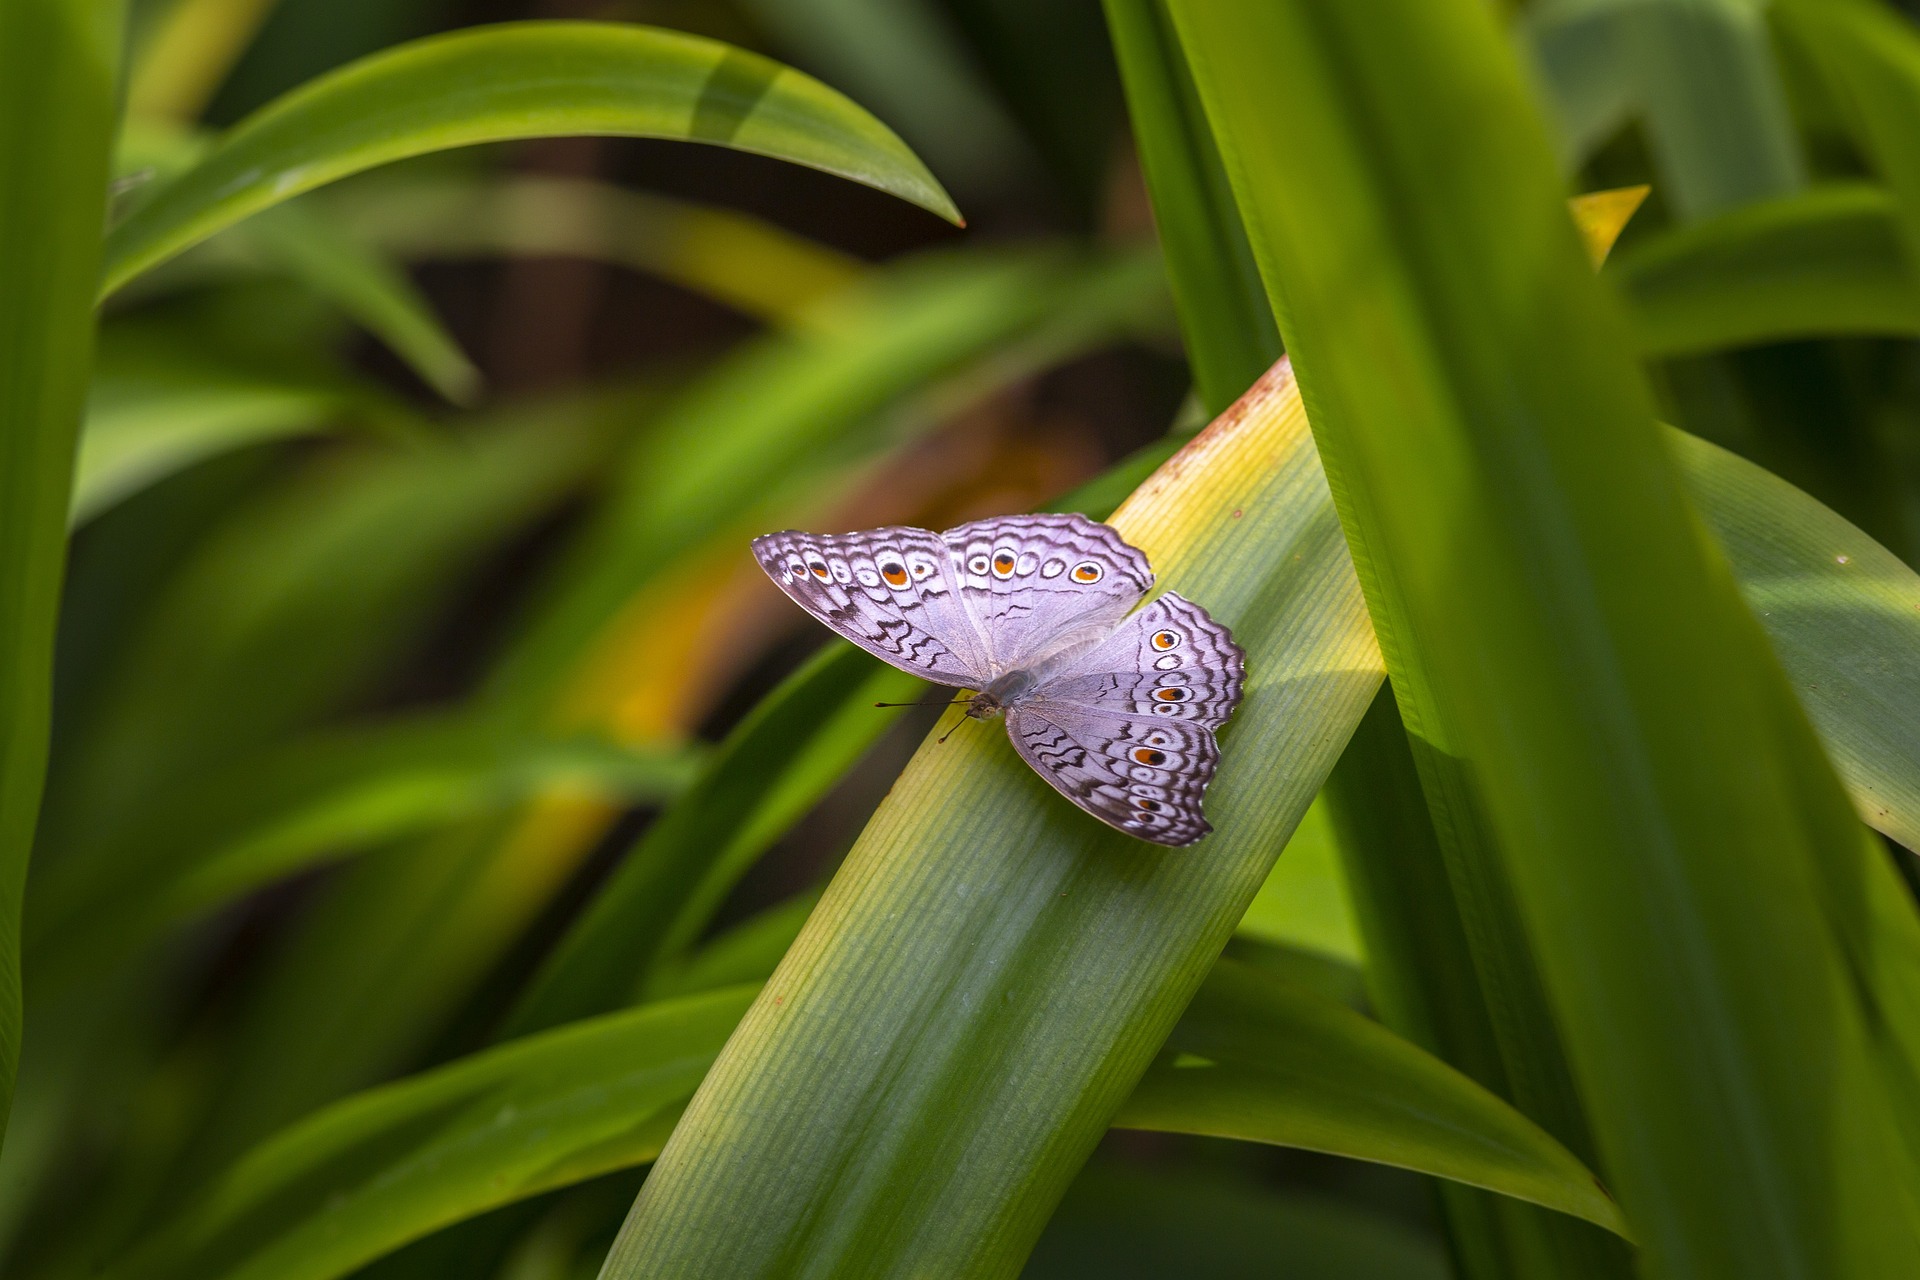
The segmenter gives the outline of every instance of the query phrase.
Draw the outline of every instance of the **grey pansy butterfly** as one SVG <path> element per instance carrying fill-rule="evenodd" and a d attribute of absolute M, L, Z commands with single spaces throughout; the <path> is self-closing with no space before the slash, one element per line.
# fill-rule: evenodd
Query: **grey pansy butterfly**
<path fill-rule="evenodd" d="M 1213 732 L 1228 721 L 1242 694 L 1245 658 L 1229 632 L 1198 606 L 1169 591 L 1135 611 L 1155 580 L 1145 556 L 1108 527 L 1077 515 L 1024 515 L 981 520 L 941 533 L 896 526 L 837 536 L 779 532 L 754 540 L 755 557 L 778 586 L 835 632 L 898 668 L 942 684 L 976 690 L 966 714 L 980 719 L 1004 712 L 1012 745 L 1040 775 L 1074 803 L 1123 832 L 1164 845 L 1189 845 L 1209 832 L 1201 801 L 1219 760 Z"/>

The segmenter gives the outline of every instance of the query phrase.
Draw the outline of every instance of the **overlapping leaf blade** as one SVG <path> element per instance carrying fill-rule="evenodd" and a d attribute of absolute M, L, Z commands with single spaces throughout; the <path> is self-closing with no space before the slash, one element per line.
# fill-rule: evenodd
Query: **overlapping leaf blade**
<path fill-rule="evenodd" d="M 796 71 L 718 42 L 656 28 L 577 22 L 507 24 L 437 36 L 381 52 L 303 86 L 238 125 L 194 166 L 156 192 L 111 233 L 106 253 L 105 292 L 251 213 L 360 170 L 421 153 L 484 142 L 559 134 L 611 134 L 702 140 L 805 164 L 886 190 L 950 219 L 959 217 L 937 182 L 889 130 L 846 99 Z"/>
<path fill-rule="evenodd" d="M 1853 885 L 1878 880 L 1852 815 L 1722 564 L 1705 551 L 1628 359 L 1625 330 L 1600 300 L 1561 213 L 1550 158 L 1489 14 L 1477 5 L 1395 5 L 1391 15 L 1310 0 L 1264 5 L 1181 3 L 1173 6 L 1306 391 L 1430 795 L 1492 837 L 1527 936 L 1532 942 L 1607 1168 L 1654 1267 L 1703 1275 L 1875 1275 L 1915 1265 L 1906 1189 L 1912 1165 L 1893 1124 L 1904 1088 L 1853 979 L 1867 934 Z M 1883 958 L 1868 969 L 1869 1000 L 1896 1003 L 1910 976 Z M 1486 142 L 1469 150 L 1440 144 L 1466 135 Z"/>

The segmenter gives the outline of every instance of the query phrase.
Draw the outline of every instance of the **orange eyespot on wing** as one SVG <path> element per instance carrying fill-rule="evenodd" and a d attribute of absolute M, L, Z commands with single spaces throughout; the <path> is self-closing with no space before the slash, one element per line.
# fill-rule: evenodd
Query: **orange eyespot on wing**
<path fill-rule="evenodd" d="M 1165 687 L 1153 690 L 1151 695 L 1155 700 L 1165 703 L 1179 703 L 1187 701 L 1190 696 L 1189 690 L 1182 687 Z"/>
<path fill-rule="evenodd" d="M 1175 648 L 1180 642 L 1179 634 L 1170 630 L 1162 630 L 1154 633 L 1151 638 L 1150 642 L 1153 648 L 1163 652 Z"/>
<path fill-rule="evenodd" d="M 1132 754 L 1135 761 L 1139 763 L 1151 766 L 1158 766 L 1164 764 L 1167 758 L 1164 752 L 1150 748 L 1142 747 L 1134 750 Z"/>
<path fill-rule="evenodd" d="M 1097 583 L 1104 575 L 1104 571 L 1100 565 L 1092 561 L 1085 561 L 1075 566 L 1070 575 L 1075 581 L 1088 584 Z"/>

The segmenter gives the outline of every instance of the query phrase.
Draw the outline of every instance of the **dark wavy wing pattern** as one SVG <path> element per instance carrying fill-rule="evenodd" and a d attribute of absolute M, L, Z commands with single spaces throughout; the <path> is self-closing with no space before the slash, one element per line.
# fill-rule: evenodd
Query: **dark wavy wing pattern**
<path fill-rule="evenodd" d="M 1034 702 L 1063 703 L 1114 714 L 1190 722 L 1215 730 L 1225 724 L 1240 701 L 1244 683 L 1244 655 L 1227 628 L 1214 621 L 1205 610 L 1170 591 L 1130 617 L 1105 640 L 1054 673 L 1032 692 Z"/>
<path fill-rule="evenodd" d="M 1007 713 L 1008 732 L 1016 749 L 1043 778 L 1074 803 L 1114 827 L 1145 840 L 1169 846 L 1191 845 L 1212 830 L 1202 811 L 1202 798 L 1217 766 L 1218 750 L 1210 731 L 1188 722 L 1111 714 L 1094 709 L 1057 703 L 1022 704 Z"/>
<path fill-rule="evenodd" d="M 1075 513 L 997 517 L 960 526 L 942 535 L 952 552 L 963 599 L 986 635 L 995 674 L 1018 669 L 1032 670 L 1053 652 L 1103 638 L 1151 588 L 1155 578 L 1145 555 L 1122 540 L 1114 530 Z"/>
<path fill-rule="evenodd" d="M 893 666 L 941 684 L 981 688 L 993 678 L 987 643 L 959 595 L 951 552 L 939 534 L 918 528 L 890 527 L 842 535 L 817 535 L 790 531 L 757 537 L 752 544 L 755 557 L 777 586 L 835 632 Z"/>

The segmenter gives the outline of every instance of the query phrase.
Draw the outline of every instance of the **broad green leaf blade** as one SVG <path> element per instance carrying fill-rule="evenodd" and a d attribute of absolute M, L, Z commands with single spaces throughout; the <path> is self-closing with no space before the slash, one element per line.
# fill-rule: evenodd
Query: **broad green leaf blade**
<path fill-rule="evenodd" d="M 1628 302 L 1643 349 L 1655 355 L 1674 355 L 1831 334 L 1920 335 L 1920 290 L 1904 255 L 1896 201 L 1883 189 L 1863 184 L 1822 186 L 1795 196 L 1760 203 L 1653 237 L 1622 253 L 1607 273 Z"/>
<path fill-rule="evenodd" d="M 35 957 L 42 981 L 55 982 L 76 966 L 96 970 L 119 962 L 159 931 L 289 875 L 484 814 L 501 813 L 537 794 L 562 786 L 628 804 L 660 800 L 685 786 L 695 763 L 683 749 L 635 750 L 592 739 L 504 737 L 467 716 L 455 715 L 323 733 L 254 755 L 183 786 L 126 837 L 141 844 L 139 851 L 104 850 L 101 855 L 124 869 L 104 890 L 78 900 L 61 891 L 95 886 L 51 876 L 35 898 L 40 927 L 50 942 Z"/>
<path fill-rule="evenodd" d="M 1722 562 L 1708 550 L 1655 429 L 1622 323 L 1610 312 L 1566 223 L 1552 161 L 1490 12 L 1476 4 L 1179 3 L 1173 7 L 1292 353 L 1430 796 L 1490 835 L 1514 898 L 1512 945 L 1532 947 L 1605 1167 L 1654 1272 L 1704 1276 L 1880 1276 L 1920 1267 L 1910 1192 L 1912 1166 L 1894 1120 L 1913 1103 L 1883 1060 L 1872 1007 L 1901 1002 L 1904 978 L 1877 968 L 1857 986 L 1856 956 L 1874 947 L 1851 888 L 1865 855 L 1859 826 Z"/>
<path fill-rule="evenodd" d="M 662 963 L 677 959 L 695 940 L 726 892 L 777 837 L 806 813 L 892 722 L 873 703 L 908 699 L 924 685 L 912 677 L 885 667 L 851 645 L 836 644 L 770 694 L 727 739 L 696 784 L 648 830 L 547 960 L 502 1028 L 505 1036 L 521 1035 L 619 1007 L 630 1000 Z"/>
<path fill-rule="evenodd" d="M 1283 410 L 1288 373 L 1282 367 L 1153 476 L 1113 518 L 1115 527 L 1148 552 L 1163 583 L 1199 601 L 1230 626 L 1250 657 L 1247 699 L 1223 735 L 1224 763 L 1207 801 L 1217 832 L 1188 855 L 1139 843 L 1086 819 L 1019 762 L 997 724 L 968 725 L 943 745 L 925 744 L 889 795 L 695 1099 L 627 1221 L 603 1275 L 746 1276 L 819 1272 L 1013 1275 L 1059 1196 L 1193 993 L 1316 791 L 1344 738 L 1377 683 L 1377 659 L 1350 584 L 1328 566 L 1343 559 L 1300 414 Z"/>
<path fill-rule="evenodd" d="M 1619 1211 L 1583 1165 L 1545 1132 L 1465 1076 L 1343 1005 L 1230 960 L 1222 960 L 1170 1036 L 1163 1051 L 1113 1121 L 1119 1127 L 1211 1134 L 1344 1154 L 1370 1149 L 1373 1159 L 1481 1187 L 1584 1218 L 1617 1233 L 1625 1230 Z"/>
<path fill-rule="evenodd" d="M 1759 619 L 1864 821 L 1912 850 L 1920 850 L 1920 647 L 1920 576 L 1877 542 L 1810 496 L 1758 466 L 1695 436 L 1668 431 L 1691 494 L 1737 574 L 1742 592 Z"/>
<path fill-rule="evenodd" d="M 754 990 L 735 988 L 631 1010 L 513 1043 L 342 1101 L 288 1128 L 254 1149 L 160 1236 L 111 1270 L 112 1280 L 331 1280 L 421 1235 L 491 1208 L 651 1159 Z"/>
<path fill-rule="evenodd" d="M 561 134 L 641 136 L 708 142 L 803 164 L 878 188 L 957 222 L 958 213 L 932 176 L 890 131 L 844 97 L 794 70 L 712 40 L 655 28 L 584 22 L 510 23 L 439 35 L 381 52 L 310 82 L 240 123 L 197 164 L 156 192 L 109 235 L 102 292 L 110 294 L 133 276 L 253 213 L 350 174 L 409 156 L 485 142 Z"/>
<path fill-rule="evenodd" d="M 64 561 L 68 507 L 93 337 L 91 303 L 81 304 L 100 265 L 99 227 L 104 219 L 116 105 L 121 6 L 116 0 L 18 0 L 0 7 L 0 1134 L 10 1105 L 21 1034 L 19 931 L 22 899 L 46 769 L 53 640 Z"/>
<path fill-rule="evenodd" d="M 1122 77 L 1142 169 L 1153 201 L 1155 221 L 1186 340 L 1192 377 L 1208 412 L 1218 414 L 1281 355 L 1278 335 L 1218 154 L 1162 0 L 1105 0 L 1105 11 Z"/>
<path fill-rule="evenodd" d="M 297 278 L 336 305 L 408 364 L 426 383 L 455 404 L 469 404 L 480 392 L 480 374 L 409 279 L 376 253 L 341 232 L 311 210 L 289 204 L 251 222 L 246 229 L 250 236 Z"/>
<path fill-rule="evenodd" d="M 1335 829 L 1350 901 L 1367 951 L 1366 986 L 1383 1024 L 1504 1097 L 1513 1093 L 1487 992 L 1476 965 L 1469 926 L 1391 689 L 1382 686 L 1322 793 Z M 1461 1186 L 1446 1183 L 1436 1189 L 1451 1243 L 1465 1280 L 1526 1280 L 1534 1274 L 1591 1275 L 1627 1269 L 1550 1214 Z"/>

